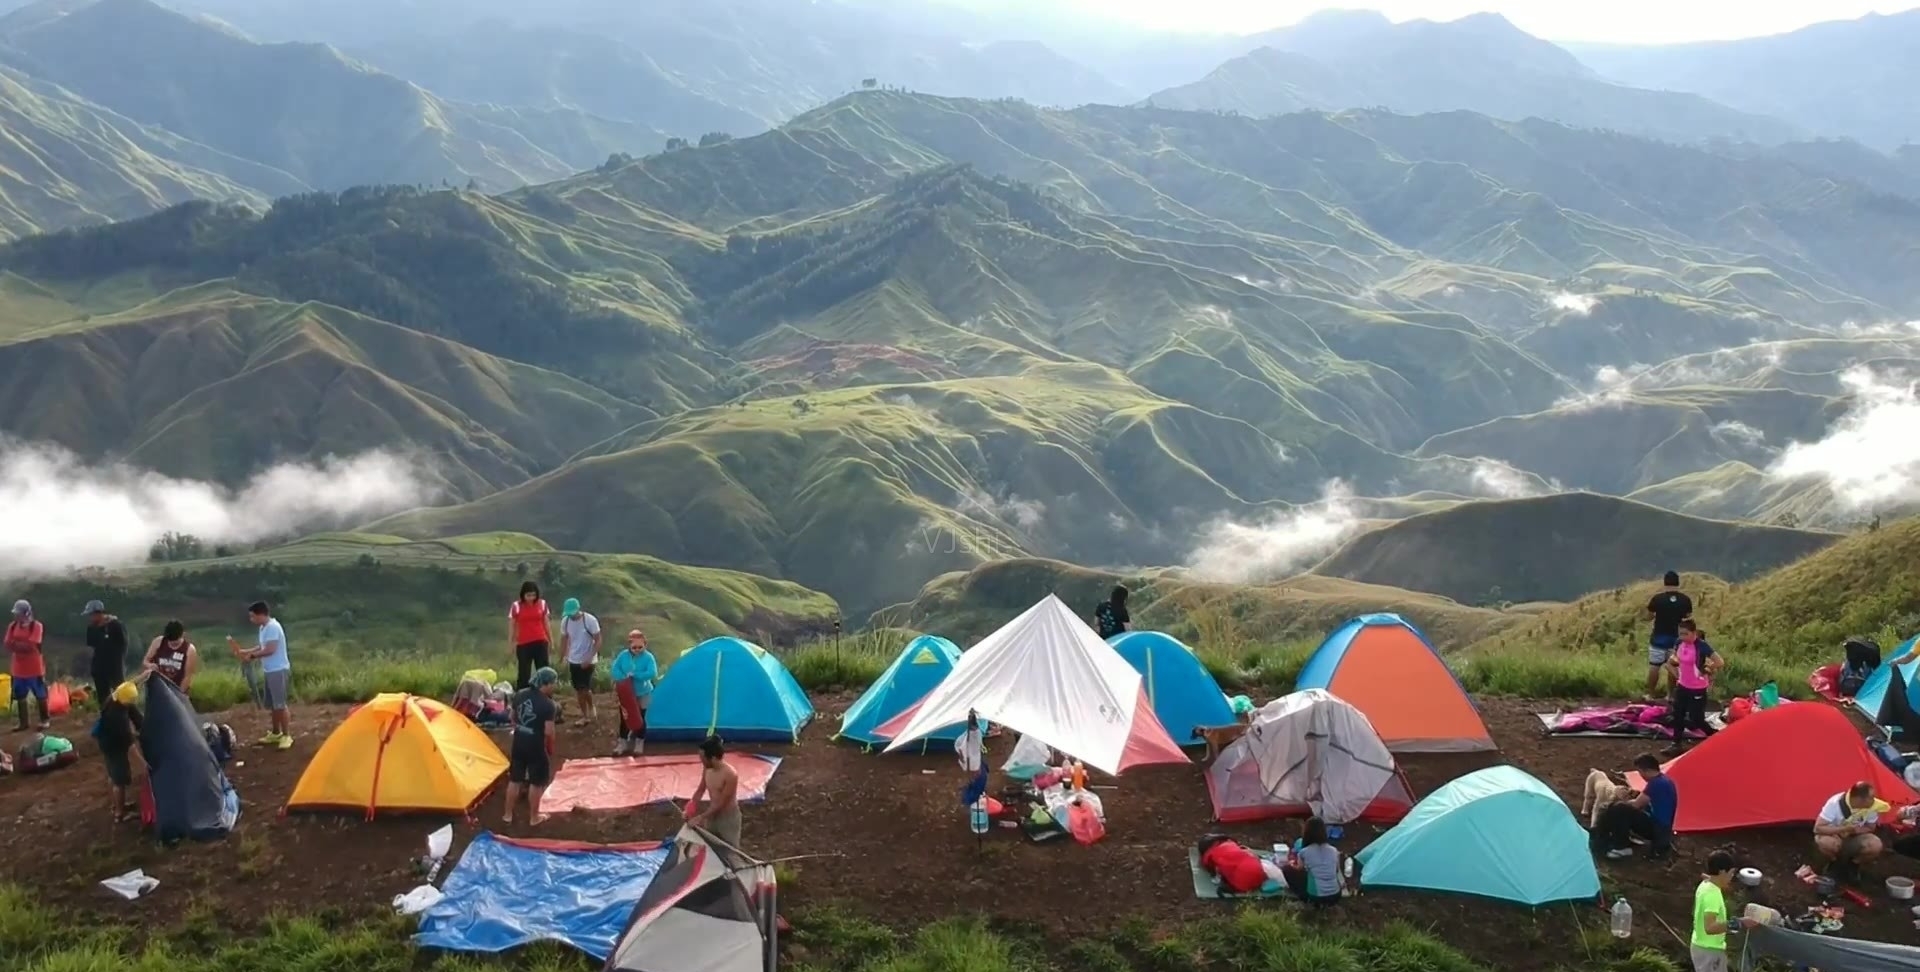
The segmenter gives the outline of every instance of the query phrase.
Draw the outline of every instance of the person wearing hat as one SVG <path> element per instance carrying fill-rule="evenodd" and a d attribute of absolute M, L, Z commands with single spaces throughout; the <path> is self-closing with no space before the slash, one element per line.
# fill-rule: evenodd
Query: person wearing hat
<path fill-rule="evenodd" d="M 95 734 L 101 750 L 113 798 L 113 819 L 115 823 L 123 822 L 138 805 L 129 801 L 129 790 L 138 776 L 145 776 L 146 766 L 139 745 L 143 722 L 137 706 L 138 690 L 133 682 L 123 681 L 103 696 L 99 725 Z"/>
<path fill-rule="evenodd" d="M 129 646 L 129 637 L 123 621 L 108 613 L 102 600 L 95 599 L 88 602 L 81 613 L 88 621 L 85 640 L 90 652 L 90 674 L 93 685 L 94 697 L 104 707 L 116 687 L 125 680 L 126 657 Z"/>
<path fill-rule="evenodd" d="M 601 627 L 597 618 L 582 609 L 578 598 L 567 598 L 563 604 L 562 632 L 563 652 L 568 668 L 570 681 L 580 708 L 579 724 L 585 725 L 593 723 L 595 714 L 592 686 L 601 640 Z"/>
<path fill-rule="evenodd" d="M 513 721 L 513 733 L 510 749 L 509 781 L 506 791 L 505 822 L 511 826 L 522 794 L 527 798 L 529 826 L 537 826 L 546 820 L 546 815 L 539 812 L 540 803 L 552 776 L 551 761 L 554 722 L 558 716 L 558 707 L 552 697 L 558 682 L 558 674 L 551 667 L 541 667 L 531 675 L 529 686 L 513 696 L 510 710 Z"/>
<path fill-rule="evenodd" d="M 30 602 L 18 599 L 13 606 L 11 619 L 4 634 L 4 641 L 9 657 L 12 682 L 11 701 L 18 713 L 15 732 L 23 732 L 29 729 L 26 700 L 35 699 L 39 716 L 38 728 L 44 732 L 50 725 L 45 661 L 42 649 L 45 626 L 34 617 Z"/>
<path fill-rule="evenodd" d="M 614 756 L 642 755 L 646 733 L 646 714 L 659 672 L 657 661 L 648 648 L 645 633 L 637 627 L 628 633 L 626 650 L 614 654 L 611 665 L 611 674 L 617 699 L 620 705 L 622 724 L 615 743 Z"/>

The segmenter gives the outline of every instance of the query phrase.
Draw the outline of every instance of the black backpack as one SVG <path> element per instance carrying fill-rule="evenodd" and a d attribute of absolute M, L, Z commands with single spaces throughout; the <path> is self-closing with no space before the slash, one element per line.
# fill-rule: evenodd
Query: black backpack
<path fill-rule="evenodd" d="M 1845 661 L 1840 675 L 1838 689 L 1843 696 L 1850 697 L 1856 694 L 1874 670 L 1882 664 L 1882 650 L 1876 642 L 1868 639 L 1850 639 L 1844 643 Z"/>

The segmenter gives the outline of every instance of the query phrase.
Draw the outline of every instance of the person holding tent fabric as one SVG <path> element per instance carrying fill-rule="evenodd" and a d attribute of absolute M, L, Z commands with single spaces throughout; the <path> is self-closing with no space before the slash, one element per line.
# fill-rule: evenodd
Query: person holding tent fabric
<path fill-rule="evenodd" d="M 12 607 L 12 618 L 5 631 L 4 642 L 10 659 L 11 701 L 17 712 L 16 732 L 28 731 L 27 699 L 31 698 L 37 706 L 39 717 L 38 727 L 43 733 L 50 725 L 45 659 L 42 650 L 45 626 L 34 617 L 30 602 L 18 599 Z"/>
<path fill-rule="evenodd" d="M 616 740 L 614 755 L 642 755 L 646 734 L 646 716 L 658 674 L 657 661 L 648 648 L 645 633 L 637 628 L 628 632 L 626 650 L 614 654 L 611 666 L 611 675 L 620 707 L 622 724 Z"/>
<path fill-rule="evenodd" d="M 592 684 L 601 642 L 601 629 L 598 619 L 583 610 L 578 599 L 569 597 L 563 604 L 562 617 L 562 650 L 568 666 L 570 681 L 580 708 L 579 725 L 589 725 L 594 721 L 595 711 L 592 693 Z"/>
<path fill-rule="evenodd" d="M 187 637 L 183 622 L 171 619 L 163 628 L 163 634 L 151 643 L 143 659 L 143 674 L 158 674 L 181 689 L 183 693 L 190 694 L 190 686 L 201 664 L 197 649 Z"/>
<path fill-rule="evenodd" d="M 738 799 L 738 774 L 724 759 L 725 748 L 718 736 L 708 736 L 700 745 L 703 769 L 701 782 L 689 801 L 688 808 L 697 807 L 703 796 L 709 798 L 707 809 L 689 815 L 687 823 L 709 831 L 717 838 L 736 850 L 740 848 L 742 815 Z"/>
<path fill-rule="evenodd" d="M 103 699 L 98 727 L 95 732 L 101 751 L 113 797 L 113 821 L 117 824 L 127 819 L 130 811 L 137 810 L 138 804 L 129 800 L 129 790 L 146 774 L 146 766 L 139 744 L 143 722 L 137 706 L 138 688 L 134 682 L 122 681 Z"/>

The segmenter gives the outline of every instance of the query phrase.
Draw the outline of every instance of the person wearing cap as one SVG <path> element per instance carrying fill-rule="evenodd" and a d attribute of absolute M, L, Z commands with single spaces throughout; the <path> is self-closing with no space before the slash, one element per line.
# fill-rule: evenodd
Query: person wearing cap
<path fill-rule="evenodd" d="M 30 698 L 36 702 L 39 717 L 38 728 L 44 732 L 50 725 L 45 661 L 42 649 L 45 626 L 34 617 L 30 602 L 18 599 L 13 606 L 11 619 L 3 636 L 10 662 L 11 700 L 18 714 L 15 732 L 26 732 L 29 727 L 26 700 Z"/>
<path fill-rule="evenodd" d="M 139 745 L 143 722 L 137 707 L 138 689 L 132 681 L 122 681 L 103 696 L 99 726 L 95 733 L 101 751 L 112 793 L 113 821 L 117 823 L 124 821 L 137 806 L 129 800 L 129 791 L 137 777 L 145 775 L 146 765 Z"/>
<path fill-rule="evenodd" d="M 570 681 L 580 708 L 579 724 L 588 725 L 594 721 L 595 713 L 592 686 L 601 640 L 601 627 L 597 618 L 582 609 L 578 598 L 567 598 L 563 604 L 562 630 L 563 652 L 568 668 Z"/>
<path fill-rule="evenodd" d="M 548 818 L 538 811 L 544 792 L 552 777 L 551 762 L 554 723 L 558 716 L 558 707 L 552 697 L 558 682 L 558 674 L 551 667 L 541 667 L 531 675 L 529 686 L 514 695 L 511 705 L 513 733 L 510 749 L 509 781 L 506 791 L 505 822 L 511 826 L 522 794 L 527 798 L 529 826 L 537 826 Z"/>
<path fill-rule="evenodd" d="M 611 665 L 611 675 L 621 711 L 622 723 L 614 748 L 614 756 L 642 755 L 646 733 L 646 717 L 658 672 L 657 660 L 647 647 L 646 635 L 637 628 L 628 632 L 626 650 L 614 654 Z"/>
<path fill-rule="evenodd" d="M 129 637 L 123 621 L 108 613 L 102 600 L 95 599 L 86 603 L 81 615 L 89 621 L 84 639 L 90 651 L 89 669 L 95 698 L 104 708 L 111 694 L 125 679 L 126 657 L 129 646 Z"/>

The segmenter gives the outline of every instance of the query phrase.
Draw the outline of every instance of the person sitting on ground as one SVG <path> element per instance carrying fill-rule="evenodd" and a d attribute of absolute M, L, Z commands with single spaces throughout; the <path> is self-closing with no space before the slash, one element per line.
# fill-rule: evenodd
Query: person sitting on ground
<path fill-rule="evenodd" d="M 1659 691 L 1662 671 L 1667 665 L 1671 651 L 1679 640 L 1679 623 L 1691 617 L 1694 607 L 1691 598 L 1679 590 L 1680 578 L 1677 572 L 1669 571 L 1663 576 L 1663 588 L 1651 598 L 1646 607 L 1646 614 L 1652 621 L 1652 629 L 1648 644 L 1648 669 L 1646 685 L 1646 701 L 1659 701 L 1667 696 Z M 1674 684 L 1669 677 L 1668 688 L 1672 688 Z"/>
<path fill-rule="evenodd" d="M 1095 610 L 1096 631 L 1103 639 L 1112 637 L 1130 630 L 1131 619 L 1127 609 L 1128 590 L 1123 586 L 1116 585 L 1110 593 L 1109 599 L 1099 604 Z"/>
<path fill-rule="evenodd" d="M 1286 881 L 1281 865 L 1260 857 L 1234 840 L 1223 835 L 1211 835 L 1200 842 L 1200 863 L 1207 872 L 1217 877 L 1222 891 L 1234 895 L 1251 895 L 1266 889 L 1270 884 L 1274 887 L 1284 886 Z"/>
<path fill-rule="evenodd" d="M 578 599 L 569 597 L 563 604 L 561 625 L 563 645 L 562 650 L 567 663 L 571 683 L 579 708 L 578 725 L 591 725 L 596 715 L 592 690 L 592 686 L 601 644 L 601 626 L 596 616 L 583 610 Z"/>
<path fill-rule="evenodd" d="M 126 820 L 139 805 L 129 800 L 129 791 L 137 781 L 145 777 L 146 767 L 139 743 L 144 722 L 137 707 L 138 689 L 132 681 L 122 681 L 103 701 L 96 735 L 101 751 L 112 793 L 113 820 L 116 824 Z"/>
<path fill-rule="evenodd" d="M 1731 919 L 1728 912 L 1724 891 L 1730 886 L 1735 867 L 1734 858 L 1728 850 L 1714 850 L 1708 857 L 1705 871 L 1695 893 L 1693 930 L 1689 944 L 1690 959 L 1695 972 L 1729 972 L 1725 934 L 1733 927 L 1752 928 L 1758 923 L 1750 918 Z"/>
<path fill-rule="evenodd" d="M 688 805 L 697 807 L 702 797 L 709 797 L 707 808 L 688 817 L 688 824 L 707 830 L 724 843 L 736 849 L 740 849 L 742 814 L 738 799 L 738 774 L 724 759 L 725 749 L 719 736 L 709 736 L 701 743 L 702 779 Z"/>
<path fill-rule="evenodd" d="M 622 725 L 616 739 L 614 755 L 642 755 L 646 734 L 646 716 L 659 672 L 657 661 L 648 648 L 645 633 L 637 628 L 628 632 L 626 650 L 615 654 L 611 664 L 611 673 L 616 695 L 620 703 Z"/>
<path fill-rule="evenodd" d="M 1678 626 L 1678 641 L 1667 658 L 1674 687 L 1671 705 L 1671 725 L 1674 738 L 1667 754 L 1676 756 L 1685 751 L 1688 731 L 1697 730 L 1705 737 L 1713 732 L 1706 719 L 1706 708 L 1711 685 L 1711 675 L 1724 666 L 1724 658 L 1716 654 L 1704 639 L 1693 620 L 1681 620 Z"/>
<path fill-rule="evenodd" d="M 1877 858 L 1885 849 L 1876 832 L 1882 814 L 1889 812 L 1890 805 L 1878 799 L 1870 782 L 1861 781 L 1825 802 L 1815 822 L 1814 829 L 1816 849 L 1829 863 L 1829 870 L 1837 879 L 1850 880 L 1857 876 L 1858 868 Z"/>
<path fill-rule="evenodd" d="M 42 650 L 45 626 L 34 617 L 30 602 L 18 599 L 13 605 L 12 618 L 5 630 L 4 641 L 10 660 L 11 702 L 17 713 L 15 732 L 25 732 L 29 729 L 27 701 L 31 698 L 37 707 L 39 730 L 44 733 L 50 726 L 49 706 L 45 659 Z"/>
<path fill-rule="evenodd" d="M 510 707 L 513 719 L 513 734 L 510 746 L 509 782 L 506 791 L 505 823 L 511 826 L 522 795 L 526 796 L 529 826 L 538 826 L 548 818 L 538 811 L 545 791 L 552 778 L 551 760 L 554 724 L 559 714 L 558 705 L 551 699 L 559 678 L 553 668 L 543 667 L 531 674 L 529 686 L 515 694 Z"/>
<path fill-rule="evenodd" d="M 1325 822 L 1317 816 L 1309 819 L 1293 862 L 1282 868 L 1288 888 L 1301 899 L 1317 907 L 1326 907 L 1338 903 L 1343 893 L 1342 854 L 1329 840 Z"/>
<path fill-rule="evenodd" d="M 1647 841 L 1649 859 L 1663 859 L 1671 853 L 1674 821 L 1677 815 L 1678 793 L 1672 778 L 1663 772 L 1660 761 L 1651 754 L 1642 754 L 1634 759 L 1634 766 L 1644 781 L 1644 788 L 1632 798 L 1613 803 L 1602 810 L 1592 835 L 1594 847 L 1611 859 L 1624 859 L 1632 856 L 1632 838 L 1637 836 Z"/>
<path fill-rule="evenodd" d="M 197 649 L 188 639 L 183 623 L 178 620 L 171 620 L 164 626 L 162 635 L 151 642 L 143 660 L 143 673 L 157 674 L 185 692 L 190 695 L 190 686 L 201 664 Z"/>

